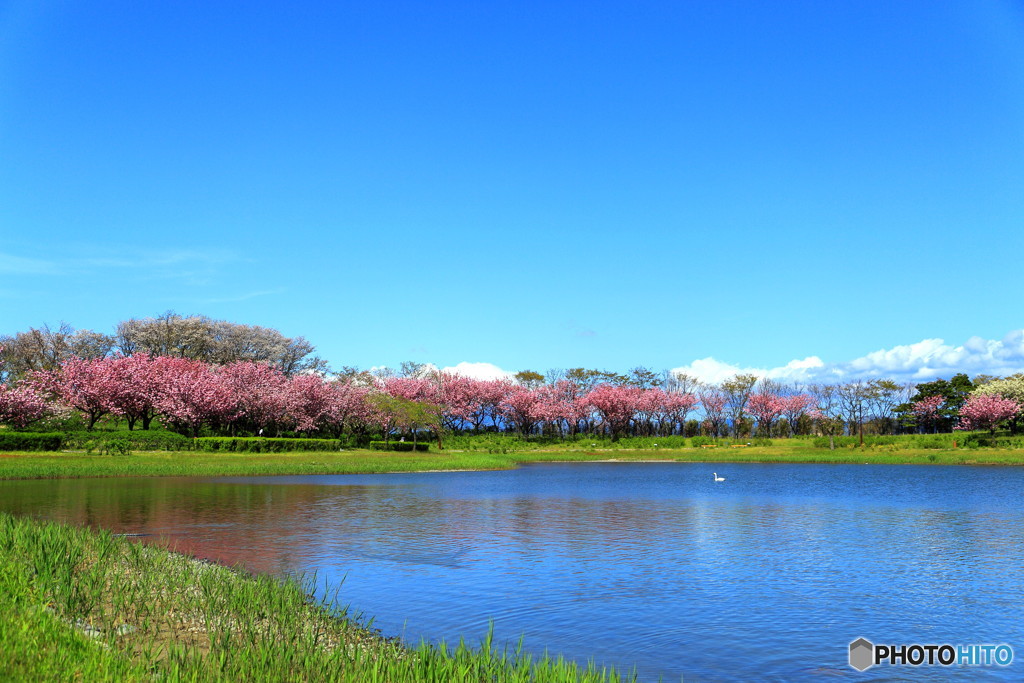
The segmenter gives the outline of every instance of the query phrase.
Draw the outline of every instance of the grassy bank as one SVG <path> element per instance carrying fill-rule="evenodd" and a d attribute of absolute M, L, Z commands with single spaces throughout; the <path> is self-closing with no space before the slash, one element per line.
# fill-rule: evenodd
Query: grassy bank
<path fill-rule="evenodd" d="M 548 658 L 537 659 L 498 648 L 486 637 L 478 648 L 422 645 L 411 649 L 373 633 L 322 602 L 308 598 L 309 585 L 250 575 L 201 562 L 105 533 L 25 520 L 0 513 L 0 652 L 0 680 L 49 680 L 274 681 L 297 680 L 361 681 L 621 681 L 619 674 Z"/>
<path fill-rule="evenodd" d="M 593 448 L 586 450 L 554 449 L 504 453 L 442 451 L 423 453 L 392 453 L 363 450 L 332 452 L 265 454 L 241 453 L 151 452 L 117 456 L 76 453 L 9 453 L 0 455 L 0 479 L 64 478 L 138 476 L 217 476 L 343 474 L 453 470 L 511 469 L 522 463 L 563 461 L 572 462 L 612 460 L 623 461 L 650 460 L 692 462 L 780 462 L 975 465 L 1024 465 L 1024 449 L 964 448 L 928 449 L 881 446 L 861 448 L 847 447 L 831 450 L 812 446 L 809 442 L 776 442 L 772 446 L 735 448 L 727 447 L 670 449 Z"/>
<path fill-rule="evenodd" d="M 149 452 L 118 456 L 90 455 L 79 453 L 57 453 L 53 454 L 21 453 L 0 455 L 0 479 L 133 476 L 219 476 L 369 473 L 450 469 L 499 469 L 512 466 L 507 457 L 485 454 L 431 453 L 401 454 L 354 450 L 341 452 L 292 453 L 282 454 L 230 453 L 218 454 L 187 452 Z"/>

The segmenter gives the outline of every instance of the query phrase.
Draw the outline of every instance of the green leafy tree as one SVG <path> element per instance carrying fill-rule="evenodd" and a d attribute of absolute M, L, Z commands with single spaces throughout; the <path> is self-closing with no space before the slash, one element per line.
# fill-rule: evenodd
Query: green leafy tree
<path fill-rule="evenodd" d="M 876 379 L 869 382 L 868 395 L 870 418 L 877 433 L 882 434 L 894 434 L 897 423 L 897 409 L 906 399 L 906 387 L 891 380 L 881 379 Z"/>
<path fill-rule="evenodd" d="M 976 387 L 973 381 L 964 373 L 958 373 L 948 380 L 940 379 L 915 385 L 916 391 L 907 402 L 898 406 L 894 412 L 902 416 L 901 422 L 907 420 L 912 412 L 913 405 L 928 398 L 935 396 L 942 398 L 943 402 L 936 416 L 936 426 L 939 431 L 950 432 L 956 423 L 961 408 L 969 396 Z"/>
<path fill-rule="evenodd" d="M 830 451 L 835 449 L 834 437 L 842 433 L 841 405 L 840 406 L 838 385 L 829 384 L 813 384 L 808 387 L 809 392 L 814 398 L 814 407 L 815 419 L 819 432 L 829 437 Z"/>
<path fill-rule="evenodd" d="M 757 376 L 752 374 L 738 374 L 733 377 L 722 382 L 721 388 L 727 399 L 728 413 L 733 426 L 734 436 L 739 437 L 742 419 L 744 415 L 748 401 L 758 380 Z"/>
<path fill-rule="evenodd" d="M 628 378 L 628 383 L 642 389 L 647 389 L 657 387 L 663 384 L 662 378 L 656 373 L 642 366 L 634 367 L 629 373 Z"/>
<path fill-rule="evenodd" d="M 375 416 L 374 421 L 381 429 L 385 443 L 389 442 L 394 431 L 409 434 L 416 444 L 420 430 L 427 429 L 435 434 L 439 449 L 443 448 L 442 434 L 443 428 L 443 407 L 429 402 L 412 400 L 380 392 L 370 396 L 368 400 Z"/>
<path fill-rule="evenodd" d="M 514 378 L 516 382 L 522 386 L 532 390 L 540 387 L 544 382 L 544 375 L 531 370 L 524 370 L 515 374 Z"/>

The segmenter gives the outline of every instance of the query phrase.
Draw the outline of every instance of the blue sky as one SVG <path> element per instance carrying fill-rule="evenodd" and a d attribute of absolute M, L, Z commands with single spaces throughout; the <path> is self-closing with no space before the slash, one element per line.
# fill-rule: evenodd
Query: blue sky
<path fill-rule="evenodd" d="M 0 333 L 50 323 L 111 332 L 117 321 L 174 311 L 261 325 L 308 338 L 334 366 L 487 363 L 509 370 L 576 367 L 733 368 L 773 371 L 791 364 L 899 376 L 921 376 L 963 365 L 972 372 L 1024 370 L 1021 258 L 1024 240 L 1024 5 L 1011 2 L 641 2 L 86 3 L 9 1 L 0 5 Z"/>

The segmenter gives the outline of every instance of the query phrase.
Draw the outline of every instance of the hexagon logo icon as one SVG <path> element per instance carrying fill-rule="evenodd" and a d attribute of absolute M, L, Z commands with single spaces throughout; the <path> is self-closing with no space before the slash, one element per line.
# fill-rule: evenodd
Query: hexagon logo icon
<path fill-rule="evenodd" d="M 859 638 L 849 644 L 849 665 L 859 671 L 863 671 L 874 665 L 874 647 L 872 643 L 864 638 Z"/>

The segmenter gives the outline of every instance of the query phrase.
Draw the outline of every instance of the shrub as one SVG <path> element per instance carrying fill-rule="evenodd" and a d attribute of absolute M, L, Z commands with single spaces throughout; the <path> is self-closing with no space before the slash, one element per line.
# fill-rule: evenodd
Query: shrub
<path fill-rule="evenodd" d="M 203 437 L 192 440 L 194 449 L 198 451 L 209 452 L 233 452 L 264 453 L 298 452 L 319 451 L 339 451 L 346 447 L 348 440 L 331 439 L 283 438 L 243 437 Z"/>
<path fill-rule="evenodd" d="M 409 452 L 414 450 L 418 452 L 425 452 L 429 451 L 429 444 L 425 443 L 417 443 L 397 441 L 371 441 L 369 445 L 372 450 L 386 451 Z"/>
<path fill-rule="evenodd" d="M 963 448 L 993 447 L 1006 448 L 1024 448 L 1024 437 L 1002 436 L 992 437 L 984 433 L 960 433 L 928 434 L 879 435 L 866 435 L 863 442 L 866 447 L 877 450 L 894 451 L 901 449 L 952 449 L 954 443 Z M 858 435 L 847 436 L 834 436 L 836 448 L 857 448 L 861 442 Z M 814 437 L 813 446 L 819 448 L 827 448 L 829 444 L 829 437 Z"/>
<path fill-rule="evenodd" d="M 94 449 L 103 452 L 108 452 L 107 442 L 115 440 L 127 442 L 127 451 L 180 451 L 192 449 L 192 440 L 184 436 L 172 432 L 161 430 L 143 430 L 91 431 L 82 430 L 69 433 L 65 435 L 65 447 L 85 450 L 91 453 Z"/>
<path fill-rule="evenodd" d="M 993 437 L 987 434 L 981 433 L 972 433 L 960 438 L 962 439 L 958 443 L 967 448 L 991 447 L 998 448 L 1024 448 L 1024 437 L 1000 436 Z"/>
<path fill-rule="evenodd" d="M 709 436 L 695 436 L 690 440 L 692 447 L 699 447 L 705 445 L 714 444 L 718 443 L 717 440 Z"/>
<path fill-rule="evenodd" d="M 104 441 L 103 444 L 103 453 L 109 455 L 127 455 L 131 454 L 131 443 L 128 439 L 120 438 L 112 438 Z"/>
<path fill-rule="evenodd" d="M 50 433 L 65 433 L 74 431 L 85 430 L 86 424 L 82 414 L 77 411 L 72 411 L 68 412 L 62 412 L 56 415 L 52 415 L 35 422 L 25 429 L 28 431 Z"/>
<path fill-rule="evenodd" d="M 0 434 L 0 451 L 60 451 L 63 446 L 64 435 L 57 433 L 17 432 L 10 432 L 3 430 Z"/>
<path fill-rule="evenodd" d="M 645 437 L 623 437 L 616 442 L 616 447 L 624 448 L 647 449 L 674 448 L 685 448 L 688 442 L 684 436 L 674 435 L 667 436 Z"/>

